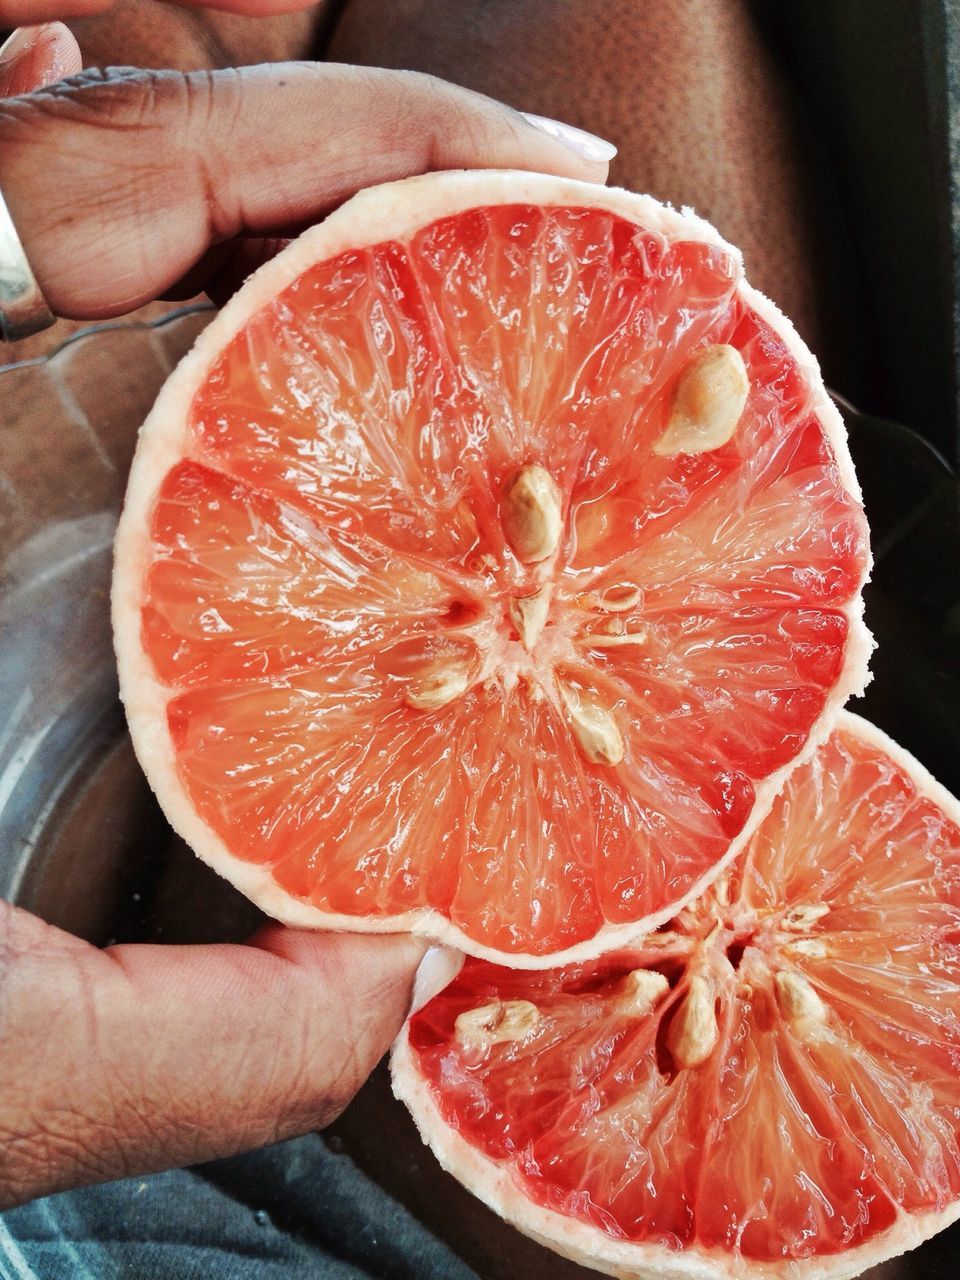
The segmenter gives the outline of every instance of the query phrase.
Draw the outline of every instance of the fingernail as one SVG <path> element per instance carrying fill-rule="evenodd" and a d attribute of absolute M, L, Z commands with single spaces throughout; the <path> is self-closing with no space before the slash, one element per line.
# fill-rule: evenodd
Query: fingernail
<path fill-rule="evenodd" d="M 610 162 L 617 154 L 618 149 L 613 143 L 567 123 L 525 112 L 520 112 L 529 124 L 547 134 L 587 160 L 598 162 Z"/>
<path fill-rule="evenodd" d="M 11 62 L 34 47 L 44 30 L 44 24 L 33 26 L 28 26 L 17 28 L 0 47 L 0 63 L 6 64 Z"/>
<path fill-rule="evenodd" d="M 464 962 L 464 954 L 453 948 L 440 945 L 434 945 L 429 947 L 422 957 L 414 978 L 411 1001 L 408 1017 L 413 1016 L 446 987 L 459 974 Z"/>

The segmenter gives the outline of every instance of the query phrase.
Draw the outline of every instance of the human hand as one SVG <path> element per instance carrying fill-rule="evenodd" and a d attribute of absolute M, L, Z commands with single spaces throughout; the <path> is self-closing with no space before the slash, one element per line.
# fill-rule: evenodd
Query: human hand
<path fill-rule="evenodd" d="M 268 926 L 246 946 L 120 946 L 101 951 L 0 902 L 0 1207 L 74 1185 L 206 1159 L 309 1130 L 330 1120 L 357 1089 L 402 1025 L 423 944 L 408 937 L 314 934 Z M 488 165 L 546 170 L 602 181 L 607 163 L 588 159 L 495 102 L 424 77 L 343 67 L 289 64 L 194 76 L 125 72 L 89 75 L 0 104 L 0 182 L 31 263 L 54 308 L 73 317 L 112 315 L 147 300 L 192 271 L 191 286 L 225 286 L 234 271 L 272 250 L 269 236 L 314 220 L 365 184 L 435 168 Z M 452 972 L 434 973 L 433 990 Z"/>
<path fill-rule="evenodd" d="M 70 1186 L 156 1170 L 228 1154 L 318 1128 L 331 1121 L 352 1097 L 399 1029 L 410 1003 L 412 980 L 425 946 L 408 936 L 378 937 L 308 933 L 269 924 L 246 945 L 171 946 L 123 944 L 102 951 L 0 901 L 0 1209 Z M 433 949 L 422 971 L 421 999 L 442 987 L 456 970 L 456 954 Z"/>
<path fill-rule="evenodd" d="M 23 25 L 34 25 L 55 19 L 79 18 L 102 13 L 114 7 L 118 0 L 0 0 L 0 28 Z M 174 2 L 190 8 L 199 7 L 235 13 L 251 17 L 266 17 L 312 7 L 317 0 L 174 0 Z"/>
<path fill-rule="evenodd" d="M 325 64 L 291 63 L 189 74 L 124 70 L 89 72 L 0 104 L 0 185 L 37 280 L 55 313 L 75 319 L 119 315 L 161 295 L 190 296 L 206 288 L 216 296 L 231 289 L 277 247 L 277 240 L 314 221 L 363 186 L 428 170 L 468 167 L 537 169 L 594 181 L 604 181 L 612 147 L 574 132 L 567 144 L 493 100 L 419 74 Z"/>
<path fill-rule="evenodd" d="M 187 71 L 283 61 L 309 56 L 318 33 L 324 31 L 333 0 L 319 0 L 308 8 L 261 17 L 254 21 L 237 12 L 147 0 L 116 0 L 110 8 L 62 23 L 48 22 L 21 27 L 0 51 L 0 98 L 31 91 L 76 73 L 83 67 L 133 66 Z"/>
<path fill-rule="evenodd" d="M 190 53 L 193 44 L 187 39 L 190 32 L 196 33 L 196 43 L 202 46 L 206 23 L 213 23 L 219 13 L 267 19 L 315 7 L 322 14 L 324 0 L 257 0 L 179 0 L 178 8 L 203 10 L 185 25 L 174 18 L 174 11 L 164 4 L 151 3 L 134 12 L 120 5 L 120 0 L 0 0 L 0 29 L 10 25 L 18 27 L 0 49 L 0 98 L 31 92 L 80 72 L 84 60 L 75 34 L 59 19 L 73 17 L 87 34 L 102 29 L 102 23 L 113 22 L 115 36 L 107 43 L 113 64 L 119 61 L 141 62 L 133 52 L 156 53 L 158 48 L 167 47 L 167 54 Z M 303 23 L 311 23 L 308 16 L 280 21 L 295 24 L 290 32 L 304 30 Z M 217 45 L 224 37 L 218 24 L 208 42 Z M 260 22 L 246 25 L 256 33 L 274 24 Z M 147 27 L 145 42 L 137 39 L 137 29 Z M 104 41 L 94 38 L 94 46 L 102 49 Z M 120 7 L 119 32 L 117 14 L 106 15 Z"/>

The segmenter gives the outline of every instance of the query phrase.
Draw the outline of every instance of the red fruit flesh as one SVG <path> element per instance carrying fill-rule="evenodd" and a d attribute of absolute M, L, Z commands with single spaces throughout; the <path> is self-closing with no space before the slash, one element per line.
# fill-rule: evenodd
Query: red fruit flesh
<path fill-rule="evenodd" d="M 731 874 L 641 947 L 582 965 L 538 973 L 520 973 L 475 960 L 409 1024 L 413 1060 L 445 1122 L 468 1144 L 509 1167 L 517 1195 L 598 1228 L 615 1239 L 678 1249 L 696 1248 L 753 1262 L 826 1257 L 878 1238 L 904 1213 L 945 1212 L 960 1196 L 960 1017 L 960 831 L 952 798 L 942 804 L 849 717 L 809 764 L 798 769 Z M 510 999 L 533 1002 L 540 1018 L 526 1038 L 480 1049 L 462 1042 L 455 1023 L 463 1012 Z M 681 1016 L 695 975 L 707 981 L 716 1001 L 717 1043 L 702 1063 L 685 1065 L 671 1049 L 671 1022 Z M 626 976 L 639 968 L 661 972 L 670 984 L 654 1007 L 639 1011 L 624 1000 Z M 816 998 L 801 1018 L 779 991 L 783 975 Z"/>
<path fill-rule="evenodd" d="M 179 780 L 196 812 L 236 858 L 262 865 L 292 897 L 339 915 L 385 917 L 432 907 L 485 947 L 543 957 L 591 938 L 606 926 L 663 914 L 712 870 L 751 814 L 756 787 L 800 752 L 837 682 L 847 654 L 849 618 L 869 556 L 862 510 L 843 485 L 805 375 L 772 328 L 742 299 L 733 258 L 724 249 L 694 240 L 673 243 L 605 210 L 513 204 L 473 210 L 436 221 L 405 241 L 388 241 L 317 263 L 251 317 L 214 363 L 191 403 L 189 454 L 166 474 L 151 516 L 152 554 L 142 604 L 142 643 L 157 677 L 169 690 L 168 719 Z M 664 458 L 651 449 L 664 430 L 678 376 L 703 343 L 730 344 L 744 357 L 751 393 L 733 440 L 712 451 Z M 505 537 L 500 502 L 510 476 L 531 463 L 547 468 L 562 492 L 564 530 L 556 557 L 540 566 L 520 562 Z M 611 766 L 586 760 L 556 692 L 558 678 L 610 712 L 624 741 L 623 761 Z M 404 701 L 412 675 L 437 663 L 460 664 L 470 684 L 461 696 L 429 714 Z M 509 603 L 548 582 L 550 610 L 534 653 L 526 653 L 510 620 Z M 624 582 L 639 589 L 634 606 L 614 618 L 638 643 L 606 648 L 594 639 L 611 618 L 595 601 Z"/>

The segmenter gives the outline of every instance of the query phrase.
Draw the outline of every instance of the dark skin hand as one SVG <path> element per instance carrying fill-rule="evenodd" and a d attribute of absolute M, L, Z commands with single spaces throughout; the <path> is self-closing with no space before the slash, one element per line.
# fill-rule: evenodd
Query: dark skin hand
<path fill-rule="evenodd" d="M 205 73 L 91 71 L 23 97 L 0 103 L 0 184 L 34 270 L 54 312 L 67 317 L 97 318 L 119 314 L 172 290 L 190 273 L 189 291 L 205 288 L 240 256 L 244 273 L 275 248 L 275 241 L 318 219 L 361 187 L 430 170 L 470 167 L 541 169 L 602 182 L 607 164 L 586 160 L 499 103 L 424 75 L 340 66 L 290 63 Z"/>
<path fill-rule="evenodd" d="M 315 33 L 323 28 L 328 0 L 222 0 L 211 5 L 205 0 L 183 0 L 179 3 L 158 3 L 147 0 L 0 0 L 0 29 L 23 24 L 0 53 L 0 97 L 14 96 L 74 74 L 86 66 L 128 65 L 188 71 L 283 60 L 310 55 Z M 68 17 L 69 23 L 49 20 Z"/>
<path fill-rule="evenodd" d="M 58 1189 L 212 1158 L 307 1131 L 329 1122 L 352 1096 L 402 1026 L 424 944 L 407 937 L 315 934 L 269 925 L 245 945 L 182 946 L 124 945 L 99 950 L 0 902 L 0 1209 Z M 512 166 L 604 182 L 607 164 L 588 160 L 500 104 L 422 75 L 309 64 L 281 64 L 213 73 L 92 73 L 0 103 L 0 184 L 35 272 L 55 312 L 83 319 L 117 315 L 178 285 L 226 290 L 237 272 L 272 251 L 278 236 L 315 221 L 362 186 L 433 169 Z M 35 86 L 47 83 L 51 67 L 38 57 L 31 72 Z M 428 985 L 437 990 L 451 974 L 450 964 Z"/>
<path fill-rule="evenodd" d="M 0 0 L 0 27 L 28 24 L 38 24 L 51 20 L 67 18 L 79 18 L 103 13 L 115 7 L 117 0 Z M 263 17 L 312 7 L 314 0 L 178 0 L 186 7 L 196 7 L 202 3 L 203 8 L 226 11 L 253 17 Z"/>

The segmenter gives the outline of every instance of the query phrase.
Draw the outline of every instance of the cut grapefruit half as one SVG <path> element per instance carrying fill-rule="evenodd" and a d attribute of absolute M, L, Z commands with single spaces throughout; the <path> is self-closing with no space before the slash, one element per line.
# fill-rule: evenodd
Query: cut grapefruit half
<path fill-rule="evenodd" d="M 925 1240 L 960 1216 L 960 805 L 913 759 L 869 723 L 844 712 L 832 737 L 795 773 L 737 862 L 702 897 L 638 946 L 583 965 L 526 974 L 469 959 L 459 977 L 410 1021 L 393 1050 L 394 1086 L 444 1167 L 517 1227 L 580 1262 L 617 1276 L 680 1280 L 848 1278 Z"/>
<path fill-rule="evenodd" d="M 302 926 L 423 933 L 486 957 L 534 967 L 596 954 L 665 920 L 733 855 L 798 758 L 827 733 L 843 701 L 864 684 L 869 643 L 860 616 L 869 540 L 843 428 L 810 355 L 787 320 L 743 281 L 739 255 L 702 221 L 636 195 L 539 175 L 485 172 L 431 175 L 363 192 L 259 271 L 208 328 L 166 385 L 141 433 L 115 549 L 114 622 L 122 692 L 136 751 L 171 823 L 204 859 L 278 919 Z"/>

